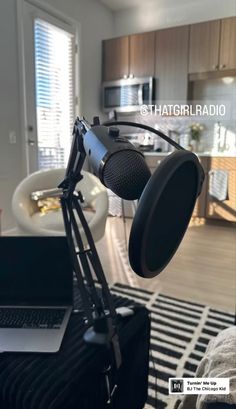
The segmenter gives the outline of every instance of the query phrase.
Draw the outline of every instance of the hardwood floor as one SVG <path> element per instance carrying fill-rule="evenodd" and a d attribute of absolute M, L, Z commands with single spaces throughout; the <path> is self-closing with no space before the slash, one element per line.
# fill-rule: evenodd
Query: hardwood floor
<path fill-rule="evenodd" d="M 104 269 L 109 284 L 117 281 L 135 286 L 139 286 L 148 290 L 161 292 L 175 297 L 205 304 L 218 308 L 234 312 L 236 300 L 236 229 L 231 227 L 216 225 L 191 225 L 188 230 L 176 254 L 164 271 L 158 277 L 151 279 L 142 279 L 132 272 L 127 263 L 127 269 L 121 261 L 120 253 L 117 248 L 117 243 L 124 247 L 124 230 L 122 219 L 117 217 L 109 217 L 107 221 L 106 234 L 103 239 L 97 243 L 97 247 Z M 127 219 L 126 226 L 128 233 L 131 223 L 131 219 Z"/>

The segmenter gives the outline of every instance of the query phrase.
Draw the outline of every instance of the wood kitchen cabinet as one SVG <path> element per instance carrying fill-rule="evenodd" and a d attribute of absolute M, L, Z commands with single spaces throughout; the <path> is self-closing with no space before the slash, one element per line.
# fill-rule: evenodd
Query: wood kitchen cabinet
<path fill-rule="evenodd" d="M 219 66 L 219 57 L 220 35 L 220 20 L 215 20 L 217 21 L 212 21 L 194 24 L 190 26 L 190 33 L 189 56 L 189 73 L 198 73 L 218 70 Z"/>
<path fill-rule="evenodd" d="M 103 81 L 107 81 L 114 80 L 126 77 L 137 77 L 154 76 L 154 72 L 155 32 L 148 32 L 147 33 L 137 34 L 103 41 Z"/>
<path fill-rule="evenodd" d="M 155 32 L 146 32 L 148 33 L 136 34 L 130 36 L 130 61 L 129 74 L 135 77 L 139 77 L 154 76 L 154 64 L 155 42 Z"/>
<path fill-rule="evenodd" d="M 189 68 L 189 74 L 209 72 L 218 72 L 219 75 L 221 71 L 233 70 L 236 69 L 236 17 L 232 17 L 224 19 L 190 25 Z"/>
<path fill-rule="evenodd" d="M 102 60 L 103 58 L 103 80 L 108 81 L 122 78 L 128 73 L 129 69 L 129 37 L 127 36 L 111 39 L 103 41 L 102 49 L 103 53 Z"/>
<path fill-rule="evenodd" d="M 203 184 L 202 191 L 198 199 L 197 200 L 193 213 L 193 217 L 205 218 L 206 199 L 207 193 L 207 184 L 206 179 L 207 181 L 208 163 L 208 157 L 203 157 L 199 158 L 201 164 L 204 170 L 206 176 L 205 180 Z M 150 169 L 151 173 L 154 173 L 155 170 L 166 157 L 166 155 L 157 155 L 159 154 L 150 155 L 146 154 L 145 157 L 146 162 Z"/>
<path fill-rule="evenodd" d="M 236 17 L 230 17 L 232 18 L 227 18 L 222 20 L 221 23 L 221 31 L 220 46 L 219 69 L 222 70 L 235 69 L 236 67 Z"/>
<path fill-rule="evenodd" d="M 189 26 L 178 27 L 160 30 L 156 32 L 155 63 L 156 91 L 156 100 L 160 103 L 175 103 L 186 102 L 187 98 L 188 76 L 188 56 L 189 34 Z"/>
<path fill-rule="evenodd" d="M 200 156 L 199 160 L 203 168 L 205 175 L 205 179 L 203 184 L 201 193 L 198 198 L 192 215 L 194 217 L 212 219 L 216 219 L 226 221 L 236 222 L 236 157 L 220 157 Z M 209 195 L 209 171 L 218 169 L 224 170 L 228 171 L 228 199 L 222 202 L 213 200 Z M 165 155 L 145 154 L 145 159 L 152 173 L 166 157 Z"/>
<path fill-rule="evenodd" d="M 221 20 L 217 20 L 193 24 L 189 26 L 176 27 L 156 31 L 137 34 L 115 38 L 103 41 L 103 76 L 102 74 L 103 81 L 109 81 L 131 76 L 139 77 L 154 76 L 157 78 L 157 99 L 163 101 L 175 101 L 186 100 L 188 74 L 190 74 L 190 78 L 201 74 L 207 73 L 215 78 L 219 77 L 224 70 L 226 75 L 235 75 L 236 65 L 236 17 L 230 17 Z"/>
<path fill-rule="evenodd" d="M 209 177 L 207 183 L 207 190 L 206 213 L 206 217 L 210 219 L 214 219 L 225 220 L 233 222 L 236 222 L 236 158 L 222 157 L 214 157 L 209 159 L 209 170 L 213 170 L 222 169 L 228 171 L 228 199 L 222 202 L 212 200 L 212 199 L 208 193 L 209 185 Z"/>
<path fill-rule="evenodd" d="M 194 217 L 205 218 L 206 212 L 206 208 L 207 188 L 207 180 L 209 161 L 209 157 L 199 157 L 199 160 L 203 168 L 205 175 L 205 179 L 202 188 L 202 190 L 196 202 L 194 210 L 192 216 Z"/>

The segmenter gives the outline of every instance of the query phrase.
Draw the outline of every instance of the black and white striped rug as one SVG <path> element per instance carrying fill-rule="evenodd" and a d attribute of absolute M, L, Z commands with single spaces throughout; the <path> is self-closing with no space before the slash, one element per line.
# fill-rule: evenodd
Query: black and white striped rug
<path fill-rule="evenodd" d="M 132 287 L 122 284 L 116 283 L 110 288 L 114 294 L 125 296 L 134 301 L 144 304 L 151 312 L 151 340 L 149 381 L 148 400 L 145 409 L 174 409 L 177 404 L 178 398 L 168 394 L 168 379 L 171 377 L 194 377 L 199 362 L 202 358 L 206 349 L 208 342 L 222 330 L 234 324 L 234 318 L 233 314 L 214 309 L 207 306 L 175 298 L 159 293 L 154 293 L 138 288 Z"/>

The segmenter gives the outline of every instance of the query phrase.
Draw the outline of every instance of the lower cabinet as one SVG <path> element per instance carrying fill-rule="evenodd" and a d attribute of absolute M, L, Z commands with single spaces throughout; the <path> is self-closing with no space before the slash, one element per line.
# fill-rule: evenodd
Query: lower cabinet
<path fill-rule="evenodd" d="M 205 178 L 201 193 L 198 198 L 193 213 L 193 217 L 222 220 L 236 222 L 236 157 L 207 157 L 203 156 L 198 158 L 205 172 Z M 228 196 L 226 200 L 222 201 L 213 200 L 209 193 L 209 172 L 212 170 L 225 170 L 228 175 Z M 152 173 L 154 172 L 156 168 L 165 158 L 165 156 L 157 155 L 147 155 L 145 157 L 147 163 Z"/>
<path fill-rule="evenodd" d="M 228 174 L 228 196 L 226 200 L 222 201 L 218 201 L 213 199 L 208 192 L 209 190 L 209 178 L 208 176 L 207 190 L 206 213 L 206 218 L 212 219 L 225 220 L 233 222 L 236 222 L 236 158 L 222 157 L 214 157 L 209 159 L 209 171 L 225 170 Z"/>
<path fill-rule="evenodd" d="M 150 155 L 146 154 L 145 157 L 146 162 L 149 167 L 152 174 L 153 174 L 157 167 L 166 157 L 166 155 Z"/>
<path fill-rule="evenodd" d="M 207 190 L 208 178 L 208 157 L 200 157 L 199 160 L 203 168 L 205 175 L 205 179 L 202 188 L 202 190 L 196 202 L 194 210 L 192 216 L 195 217 L 203 218 L 205 217 L 206 207 Z"/>
<path fill-rule="evenodd" d="M 203 167 L 206 177 L 203 185 L 201 194 L 197 200 L 193 213 L 193 217 L 205 217 L 206 198 L 207 192 L 207 183 L 206 181 L 207 177 L 208 161 L 208 157 L 204 157 L 199 159 Z M 151 171 L 151 173 L 153 173 L 160 163 L 164 160 L 166 156 L 156 155 L 145 155 L 145 158 L 148 165 Z"/>

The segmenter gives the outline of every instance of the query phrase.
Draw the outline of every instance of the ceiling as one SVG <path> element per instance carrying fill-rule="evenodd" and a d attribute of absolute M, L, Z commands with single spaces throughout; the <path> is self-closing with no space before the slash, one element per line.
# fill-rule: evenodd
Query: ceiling
<path fill-rule="evenodd" d="M 102 3 L 112 10 L 115 11 L 121 10 L 133 7 L 136 7 L 142 4 L 143 4 L 143 0 L 100 0 L 101 4 Z M 148 2 L 147 0 L 145 1 Z"/>
<path fill-rule="evenodd" d="M 145 7 L 145 8 L 152 4 L 158 5 L 159 7 L 164 8 L 172 7 L 176 7 L 176 0 L 96 0 L 102 3 L 106 6 L 113 11 L 117 11 L 126 9 L 134 7 Z M 195 1 L 193 0 L 178 0 L 178 4 L 184 5 L 185 4 L 193 3 Z M 198 0 L 198 2 L 205 2 L 202 0 Z"/>

